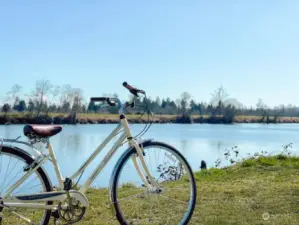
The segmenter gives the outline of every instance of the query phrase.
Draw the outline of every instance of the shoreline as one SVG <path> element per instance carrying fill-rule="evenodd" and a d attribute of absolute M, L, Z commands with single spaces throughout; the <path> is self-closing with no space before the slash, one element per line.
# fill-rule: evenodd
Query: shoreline
<path fill-rule="evenodd" d="M 196 187 L 197 193 L 201 197 L 197 199 L 194 212 L 190 221 L 190 225 L 201 224 L 233 224 L 248 224 L 252 225 L 271 224 L 292 224 L 299 219 L 297 207 L 299 194 L 297 188 L 297 182 L 294 182 L 294 174 L 298 173 L 299 157 L 280 155 L 275 156 L 263 156 L 253 159 L 248 159 L 222 169 L 216 168 L 212 168 L 205 170 L 198 170 L 194 171 L 195 182 L 201 184 Z M 111 209 L 110 202 L 108 198 L 109 194 L 108 188 L 91 188 L 88 189 L 87 194 L 92 207 L 87 210 L 80 224 L 85 225 L 107 225 L 107 221 L 112 224 L 118 224 L 115 215 L 111 213 Z M 135 215 L 137 201 L 136 204 L 129 204 L 126 209 L 126 212 Z M 174 192 L 179 197 L 188 199 L 189 196 L 184 191 L 180 193 Z M 136 193 L 136 189 L 131 189 L 129 185 L 125 193 Z M 168 212 L 170 216 L 177 212 L 172 210 Z M 157 213 L 164 212 L 162 207 Z M 163 224 L 161 221 L 156 223 Z M 156 218 L 164 218 L 160 216 Z M 266 223 L 264 218 L 267 218 Z"/>
<path fill-rule="evenodd" d="M 119 122 L 119 116 L 116 114 L 89 114 L 78 114 L 75 118 L 69 115 L 65 114 L 54 114 L 44 115 L 36 117 L 31 114 L 20 114 L 0 115 L 0 125 L 19 124 L 115 124 Z M 237 116 L 231 121 L 226 120 L 225 118 L 221 116 L 213 117 L 205 115 L 204 116 L 194 115 L 190 117 L 192 118 L 186 120 L 180 116 L 174 115 L 156 115 L 153 120 L 153 123 L 168 124 L 223 124 L 246 123 L 263 123 L 267 124 L 290 123 L 299 123 L 299 117 L 281 117 L 275 120 L 270 117 L 268 121 L 261 121 L 262 117 L 256 116 Z M 140 118 L 140 115 L 134 115 L 127 115 L 128 121 L 134 124 L 142 124 L 147 123 L 147 115 Z"/>

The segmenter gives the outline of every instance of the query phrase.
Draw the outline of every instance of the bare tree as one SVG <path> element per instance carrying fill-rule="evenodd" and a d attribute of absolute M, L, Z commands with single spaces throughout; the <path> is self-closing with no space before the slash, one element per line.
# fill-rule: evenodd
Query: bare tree
<path fill-rule="evenodd" d="M 69 98 L 70 96 L 70 101 L 72 104 L 72 108 L 71 112 L 72 122 L 74 124 L 76 123 L 77 113 L 79 113 L 81 111 L 82 107 L 82 103 L 84 99 L 83 96 L 83 90 L 79 88 L 72 88 L 70 91 Z"/>
<path fill-rule="evenodd" d="M 80 112 L 80 110 L 82 105 L 83 99 L 84 101 L 83 94 L 83 90 L 79 88 L 72 88 L 70 92 L 70 101 L 72 104 L 72 112 L 76 112 L 74 113 Z"/>
<path fill-rule="evenodd" d="M 295 115 L 296 117 L 297 107 L 295 105 L 289 104 L 287 107 L 291 118 L 292 120 Z"/>
<path fill-rule="evenodd" d="M 13 85 L 15 86 L 12 86 L 11 90 L 7 93 L 8 97 L 8 100 L 11 100 L 13 104 L 14 102 L 14 105 L 18 96 L 18 93 L 22 90 L 22 86 L 21 86 L 17 84 Z"/>
<path fill-rule="evenodd" d="M 67 113 L 69 113 L 69 111 L 71 107 L 71 99 L 70 101 L 71 95 L 71 85 L 67 84 L 65 85 L 63 85 L 60 92 L 60 100 L 62 112 Z"/>
<path fill-rule="evenodd" d="M 49 80 L 38 80 L 36 83 L 35 90 L 32 91 L 32 97 L 35 103 L 36 109 L 36 116 L 39 116 L 43 111 L 46 105 L 46 102 L 49 94 L 53 87 Z"/>
<path fill-rule="evenodd" d="M 183 114 L 186 113 L 189 106 L 189 101 L 191 97 L 191 95 L 187 92 L 183 92 L 181 95 L 180 103 L 181 109 Z"/>
<path fill-rule="evenodd" d="M 176 99 L 175 102 L 175 103 L 177 107 L 177 113 L 178 115 L 181 107 L 180 104 L 181 106 L 181 100 L 180 99 Z"/>
<path fill-rule="evenodd" d="M 273 117 L 274 122 L 277 122 L 280 116 L 281 117 L 284 115 L 285 111 L 285 106 L 281 104 L 282 105 L 277 106 L 272 109 Z"/>
<path fill-rule="evenodd" d="M 257 104 L 256 105 L 257 109 L 267 109 L 268 107 L 263 101 L 263 100 L 259 98 Z"/>
<path fill-rule="evenodd" d="M 269 119 L 268 110 L 268 106 L 264 103 L 262 99 L 258 99 L 258 101 L 256 107 L 258 112 L 260 112 L 261 116 L 262 116 L 261 121 L 265 121 L 264 120 L 266 116 L 268 121 Z"/>
<path fill-rule="evenodd" d="M 49 95 L 47 99 L 48 106 L 49 106 L 46 110 L 46 114 L 48 114 L 50 109 L 50 106 L 58 99 L 56 99 L 60 92 L 60 88 L 61 90 L 60 86 L 56 85 L 57 86 L 52 86 L 52 87 L 49 91 Z"/>
<path fill-rule="evenodd" d="M 211 100 L 211 104 L 215 107 L 216 107 L 218 114 L 221 115 L 224 107 L 225 107 L 226 102 L 229 95 L 223 87 L 224 86 L 221 86 L 210 95 L 212 95 Z"/>

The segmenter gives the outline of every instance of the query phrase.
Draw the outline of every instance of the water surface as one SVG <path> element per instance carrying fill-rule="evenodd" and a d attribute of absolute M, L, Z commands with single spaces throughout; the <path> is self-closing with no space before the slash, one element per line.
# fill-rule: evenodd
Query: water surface
<path fill-rule="evenodd" d="M 144 139 L 151 138 L 171 144 L 179 150 L 187 159 L 194 170 L 198 170 L 200 165 L 201 160 L 205 160 L 210 168 L 218 158 L 222 159 L 223 165 L 228 165 L 228 162 L 224 160 L 224 152 L 234 146 L 238 146 L 241 156 L 245 156 L 249 153 L 261 152 L 263 150 L 273 153 L 281 152 L 283 145 L 293 143 L 292 151 L 297 153 L 299 144 L 299 124 L 275 124 L 271 125 L 253 124 L 220 125 L 202 124 L 182 125 L 178 124 L 154 124 L 150 129 L 143 137 Z M 91 125 L 63 125 L 63 131 L 50 139 L 54 148 L 63 176 L 70 176 L 89 156 L 93 151 L 115 127 L 115 124 Z M 118 151 L 97 178 L 93 185 L 100 186 L 106 186 L 109 182 L 111 173 L 117 160 L 129 145 L 125 144 Z M 9 138 L 15 138 L 22 135 L 22 140 L 26 140 L 22 133 L 23 125 L 11 125 L 7 126 L 0 126 L 0 137 Z M 80 181 L 84 181 L 91 173 L 101 160 L 111 145 L 108 145 L 106 149 L 102 152 L 85 172 Z M 55 174 L 53 169 L 49 163 L 45 166 L 54 184 L 56 183 Z M 141 124 L 134 124 L 132 127 L 133 133 L 136 134 L 145 126 Z"/>

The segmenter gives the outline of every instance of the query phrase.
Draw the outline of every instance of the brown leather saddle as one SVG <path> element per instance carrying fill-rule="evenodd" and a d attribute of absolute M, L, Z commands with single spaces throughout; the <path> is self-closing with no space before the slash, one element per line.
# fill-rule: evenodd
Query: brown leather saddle
<path fill-rule="evenodd" d="M 28 137 L 38 137 L 45 138 L 53 136 L 57 134 L 62 131 L 62 126 L 58 125 L 25 125 L 23 131 L 24 131 L 24 135 Z"/>

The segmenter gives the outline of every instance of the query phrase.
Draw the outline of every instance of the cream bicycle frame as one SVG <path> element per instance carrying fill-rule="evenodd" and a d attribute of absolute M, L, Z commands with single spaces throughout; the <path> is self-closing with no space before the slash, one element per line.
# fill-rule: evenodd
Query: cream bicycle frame
<path fill-rule="evenodd" d="M 133 163 L 140 177 L 148 188 L 153 187 L 158 188 L 159 186 L 155 180 L 150 174 L 143 157 L 143 151 L 140 147 L 138 142 L 133 139 L 126 117 L 121 114 L 121 119 L 119 124 L 105 140 L 96 148 L 92 154 L 73 175 L 69 178 L 73 180 L 79 176 L 90 164 L 111 140 L 115 136 L 120 132 L 121 128 L 123 128 L 123 132 L 106 155 L 86 181 L 78 191 L 71 190 L 70 195 L 75 197 L 80 200 L 83 206 L 88 206 L 89 204 L 85 195 L 84 195 L 92 183 L 124 141 L 128 140 L 130 147 L 135 148 L 142 167 L 141 168 L 137 162 L 137 156 L 132 156 Z M 31 169 L 13 185 L 8 190 L 1 200 L 3 201 L 3 206 L 8 207 L 36 208 L 39 209 L 54 209 L 58 206 L 33 203 L 37 201 L 40 202 L 53 201 L 57 200 L 60 201 L 64 200 L 67 196 L 65 191 L 56 192 L 58 191 L 40 193 L 32 195 L 10 196 L 11 193 L 17 188 L 35 171 L 45 163 L 49 159 L 50 159 L 54 167 L 59 186 L 63 190 L 64 186 L 63 184 L 64 180 L 60 171 L 55 155 L 54 151 L 48 138 L 47 143 L 47 147 L 49 151 L 49 155 L 46 155 L 39 152 L 38 153 L 40 157 L 38 165 Z M 150 182 L 145 178 L 144 173 L 145 173 Z"/>

